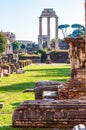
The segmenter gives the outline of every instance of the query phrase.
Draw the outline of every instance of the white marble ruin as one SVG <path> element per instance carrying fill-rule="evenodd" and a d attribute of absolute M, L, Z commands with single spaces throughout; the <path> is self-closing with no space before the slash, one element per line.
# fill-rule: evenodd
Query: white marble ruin
<path fill-rule="evenodd" d="M 53 18 L 54 16 L 55 20 L 55 49 L 58 49 L 58 18 L 55 12 L 52 8 L 47 9 L 49 8 L 45 9 L 44 9 L 41 14 L 39 18 L 39 34 L 38 38 L 39 48 L 43 48 L 42 43 L 42 18 L 47 18 L 47 48 L 50 49 L 51 48 L 50 43 L 50 18 Z"/>

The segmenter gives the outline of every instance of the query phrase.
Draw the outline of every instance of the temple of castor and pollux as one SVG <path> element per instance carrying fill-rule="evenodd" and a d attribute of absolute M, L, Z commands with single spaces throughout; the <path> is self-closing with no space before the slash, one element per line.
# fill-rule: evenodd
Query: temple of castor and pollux
<path fill-rule="evenodd" d="M 13 128 L 14 127 L 28 127 L 55 128 L 60 128 L 71 129 L 76 125 L 80 124 L 84 124 L 86 128 L 86 35 L 83 36 L 78 38 L 65 38 L 66 42 L 69 44 L 70 48 L 69 52 L 71 68 L 71 74 L 70 79 L 63 83 L 55 81 L 40 81 L 35 83 L 34 94 L 35 92 L 35 100 L 31 101 L 25 101 L 20 104 L 15 110 L 13 114 L 12 121 Z M 85 1 L 85 30 L 86 28 L 86 0 Z"/>
<path fill-rule="evenodd" d="M 46 38 L 48 45 L 47 43 L 47 48 L 50 49 L 51 48 L 50 45 L 50 20 L 51 18 L 55 18 L 55 48 L 58 49 L 58 18 L 55 12 L 52 8 L 48 9 L 44 9 L 41 14 L 39 18 L 39 34 L 38 38 L 39 48 L 43 48 L 42 43 L 43 39 L 42 30 L 42 20 L 43 18 L 47 18 L 47 38 Z"/>

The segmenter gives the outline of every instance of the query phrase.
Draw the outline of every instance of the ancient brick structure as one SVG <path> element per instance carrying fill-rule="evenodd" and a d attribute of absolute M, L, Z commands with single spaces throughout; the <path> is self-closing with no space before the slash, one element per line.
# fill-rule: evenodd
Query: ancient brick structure
<path fill-rule="evenodd" d="M 33 101 L 26 101 L 20 104 L 15 110 L 13 115 L 12 124 L 15 127 L 37 127 L 54 128 L 72 128 L 76 125 L 78 124 L 82 124 L 86 125 L 86 100 L 50 100 L 37 100 Z"/>
<path fill-rule="evenodd" d="M 67 63 L 68 59 L 69 59 L 68 56 L 68 52 L 66 51 L 67 52 L 63 52 L 59 51 L 61 52 L 53 51 L 51 53 L 50 51 L 50 56 L 52 63 Z"/>
<path fill-rule="evenodd" d="M 62 87 L 58 89 L 59 100 L 60 99 L 67 99 L 78 98 L 82 96 L 86 96 L 86 58 L 85 43 L 84 37 L 80 37 L 82 38 L 67 38 L 65 39 L 68 44 L 69 44 L 70 48 L 69 52 L 71 67 L 71 77 L 68 81 L 64 83 Z"/>

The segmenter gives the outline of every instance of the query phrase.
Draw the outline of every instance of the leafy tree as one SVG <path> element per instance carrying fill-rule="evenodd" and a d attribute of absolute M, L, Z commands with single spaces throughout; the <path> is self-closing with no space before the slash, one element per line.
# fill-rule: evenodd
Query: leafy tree
<path fill-rule="evenodd" d="M 29 42 L 26 47 L 27 50 L 32 51 L 32 46 Z"/>
<path fill-rule="evenodd" d="M 85 31 L 85 29 L 83 25 L 79 24 L 72 24 L 71 26 L 73 30 L 72 34 L 69 34 L 68 37 L 79 37 L 83 35 L 84 35 Z"/>
<path fill-rule="evenodd" d="M 71 26 L 68 24 L 63 25 L 65 26 L 65 34 L 67 37 L 67 29 Z"/>
<path fill-rule="evenodd" d="M 67 24 L 65 24 L 59 25 L 58 28 L 59 29 L 61 30 L 64 38 L 68 36 L 69 37 L 81 37 L 79 36 L 84 35 L 85 31 L 85 27 L 83 25 L 76 23 L 78 24 L 72 24 L 71 27 L 73 29 L 72 34 L 67 35 L 67 29 L 71 26 Z"/>
<path fill-rule="evenodd" d="M 7 43 L 7 39 L 5 35 L 1 32 L 0 33 L 0 54 L 2 54 L 5 50 L 5 44 Z"/>
<path fill-rule="evenodd" d="M 34 42 L 31 44 L 32 46 L 33 49 L 36 45 L 36 43 Z"/>
<path fill-rule="evenodd" d="M 40 55 L 46 54 L 46 50 L 44 49 L 40 49 L 36 52 L 40 54 L 42 54 Z"/>
<path fill-rule="evenodd" d="M 26 46 L 23 44 L 21 45 L 21 49 L 25 49 Z"/>
<path fill-rule="evenodd" d="M 59 25 L 58 28 L 59 29 L 61 30 L 64 38 L 67 37 L 67 29 L 71 26 L 68 24 L 61 24 L 63 25 Z"/>
<path fill-rule="evenodd" d="M 74 30 L 73 29 L 72 35 L 75 37 L 79 37 L 84 34 L 85 30 L 84 26 L 80 24 L 72 24 L 71 26 Z"/>
<path fill-rule="evenodd" d="M 75 29 L 83 29 L 84 30 L 85 29 L 83 25 L 79 24 L 72 24 L 71 27 Z"/>
<path fill-rule="evenodd" d="M 13 50 L 16 50 L 17 51 L 21 49 L 21 43 L 16 41 L 15 40 L 12 44 L 13 48 Z"/>
<path fill-rule="evenodd" d="M 77 29 L 72 32 L 72 33 L 74 37 L 79 37 L 85 33 L 81 30 Z"/>
<path fill-rule="evenodd" d="M 28 43 L 26 47 L 27 50 L 29 51 L 33 51 L 34 49 L 37 45 L 34 41 L 33 43 Z"/>

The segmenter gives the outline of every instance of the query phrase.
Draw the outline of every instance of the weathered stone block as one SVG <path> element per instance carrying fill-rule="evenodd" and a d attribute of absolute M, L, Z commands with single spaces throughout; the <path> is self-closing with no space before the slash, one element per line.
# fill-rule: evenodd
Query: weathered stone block
<path fill-rule="evenodd" d="M 76 125 L 78 124 L 82 124 L 86 125 L 86 100 L 37 100 L 33 101 L 26 101 L 20 104 L 15 110 L 13 114 L 12 121 L 13 128 L 14 127 L 37 127 L 54 128 L 72 128 Z"/>
<path fill-rule="evenodd" d="M 45 81 L 40 81 L 35 83 L 35 90 L 34 88 L 35 94 L 35 99 L 42 99 L 43 91 L 54 91 L 58 92 L 58 86 L 62 84 L 61 83 L 56 81 L 55 81 L 43 80 Z M 57 94 L 57 98 L 58 100 L 58 96 Z"/>

